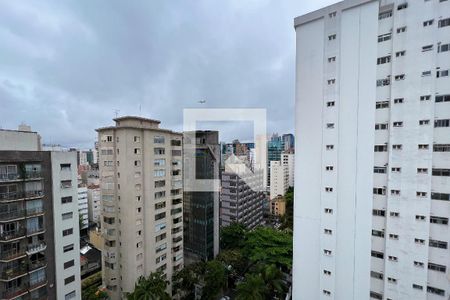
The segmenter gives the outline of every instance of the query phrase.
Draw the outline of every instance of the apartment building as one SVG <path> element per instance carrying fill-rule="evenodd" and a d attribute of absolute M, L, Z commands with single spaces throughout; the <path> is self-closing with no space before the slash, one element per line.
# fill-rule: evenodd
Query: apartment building
<path fill-rule="evenodd" d="M 234 222 L 241 223 L 250 229 L 263 224 L 263 213 L 264 201 L 266 201 L 266 196 L 264 190 L 264 171 L 260 168 L 253 171 L 238 171 L 226 170 L 222 172 L 221 179 L 220 208 L 220 226 L 227 226 Z"/>
<path fill-rule="evenodd" d="M 289 178 L 288 167 L 282 163 L 284 161 L 270 161 L 271 176 L 270 177 L 270 199 L 273 199 L 278 196 L 284 196 L 288 188 Z"/>
<path fill-rule="evenodd" d="M 62 152 L 37 151 L 41 147 L 34 142 L 28 143 L 30 132 L 8 131 L 8 136 L 14 135 L 13 139 L 3 139 L 0 131 L 0 142 L 4 150 L 0 152 L 0 294 L 2 299 L 81 299 L 80 280 L 79 235 L 78 224 L 76 172 L 76 157 L 73 153 Z M 19 151 L 13 148 L 20 144 Z"/>
<path fill-rule="evenodd" d="M 89 226 L 88 205 L 88 188 L 84 185 L 79 183 L 77 191 L 78 195 L 78 209 L 79 213 L 80 229 L 83 233 L 87 234 L 87 230 Z"/>
<path fill-rule="evenodd" d="M 270 190 L 271 176 L 272 171 L 270 167 L 272 161 L 280 161 L 281 157 L 281 154 L 284 150 L 284 142 L 282 137 L 277 134 L 273 134 L 270 139 L 267 143 L 267 173 L 266 175 L 268 190 Z"/>
<path fill-rule="evenodd" d="M 288 178 L 287 183 L 288 187 L 294 187 L 295 164 L 295 154 L 292 152 L 283 152 L 281 155 L 281 160 L 282 164 L 286 167 L 287 171 L 287 176 Z"/>
<path fill-rule="evenodd" d="M 282 136 L 284 147 L 284 151 L 289 152 L 293 152 L 295 147 L 295 139 L 293 134 L 289 133 L 287 134 L 283 134 Z"/>
<path fill-rule="evenodd" d="M 450 214 L 450 80 L 448 76 L 450 65 L 450 0 L 379 0 L 346 0 L 294 19 L 297 43 L 296 86 L 296 133 L 301 136 L 296 145 L 296 180 L 294 218 L 294 254 L 293 295 L 307 299 L 448 299 L 450 295 L 450 234 L 448 222 Z"/>
<path fill-rule="evenodd" d="M 100 225 L 101 213 L 101 190 L 99 185 L 90 185 L 87 187 L 88 209 L 88 218 L 89 222 L 90 222 Z"/>
<path fill-rule="evenodd" d="M 148 276 L 151 272 L 162 271 L 169 282 L 174 272 L 183 267 L 183 224 L 182 146 L 182 134 L 159 128 L 160 121 L 140 117 L 126 116 L 113 119 L 116 125 L 97 129 L 98 137 L 99 164 L 102 199 L 101 225 L 105 241 L 103 252 L 103 281 L 109 294 L 112 299 L 122 299 L 125 293 L 133 291 L 137 279 L 141 276 Z"/>
<path fill-rule="evenodd" d="M 278 196 L 273 199 L 270 200 L 270 206 L 269 204 L 270 210 L 270 214 L 274 216 L 284 216 L 286 212 L 286 201 L 284 197 L 282 196 Z"/>
<path fill-rule="evenodd" d="M 185 186 L 191 185 L 192 189 L 184 191 L 184 202 L 183 206 L 184 214 L 184 246 L 185 264 L 189 264 L 194 262 L 211 260 L 215 258 L 219 251 L 219 191 L 214 188 L 213 184 L 209 185 L 209 189 L 205 190 L 197 190 L 197 186 L 194 180 L 211 180 L 209 181 L 219 180 L 220 156 L 220 145 L 218 139 L 219 134 L 218 131 L 198 131 L 192 132 L 184 132 L 184 165 L 186 170 L 195 170 L 195 174 L 184 172 L 184 180 Z M 195 154 L 195 157 L 191 157 L 190 153 Z M 194 174 L 195 178 L 191 178 Z"/>

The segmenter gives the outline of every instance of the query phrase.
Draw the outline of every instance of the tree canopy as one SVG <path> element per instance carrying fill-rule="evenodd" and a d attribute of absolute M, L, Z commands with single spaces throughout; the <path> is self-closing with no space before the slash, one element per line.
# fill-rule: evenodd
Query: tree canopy
<path fill-rule="evenodd" d="M 140 277 L 135 285 L 135 288 L 133 292 L 127 295 L 127 300 L 170 300 L 171 298 L 169 294 L 166 291 L 168 283 L 162 276 L 162 272 L 155 272 L 157 273 L 152 273 L 147 277 Z"/>

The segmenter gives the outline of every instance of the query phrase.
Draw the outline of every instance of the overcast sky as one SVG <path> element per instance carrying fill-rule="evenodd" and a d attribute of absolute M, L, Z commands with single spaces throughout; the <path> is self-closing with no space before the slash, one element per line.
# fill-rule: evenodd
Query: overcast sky
<path fill-rule="evenodd" d="M 116 110 L 122 115 L 139 115 L 161 120 L 161 127 L 181 131 L 183 108 L 207 107 L 222 108 L 266 108 L 268 113 L 268 132 L 294 132 L 294 99 L 295 35 L 292 18 L 338 1 L 332 0 L 267 0 L 124 1 L 26 1 L 2 0 L 0 6 L 0 127 L 6 129 L 15 129 L 19 123 L 25 122 L 42 135 L 44 142 L 91 149 L 96 138 L 95 128 L 112 125 Z M 251 132 L 238 124 L 227 123 L 221 125 L 221 138 L 227 141 L 234 138 L 249 139 Z M 201 105 L 198 100 L 207 100 Z"/>

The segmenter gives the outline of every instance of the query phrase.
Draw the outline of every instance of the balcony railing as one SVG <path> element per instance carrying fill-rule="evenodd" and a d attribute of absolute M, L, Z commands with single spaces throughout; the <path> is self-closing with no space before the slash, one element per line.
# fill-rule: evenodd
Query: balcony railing
<path fill-rule="evenodd" d="M 25 252 L 29 255 L 33 255 L 32 254 L 40 252 L 45 250 L 46 248 L 47 247 L 45 242 L 41 242 L 37 243 L 31 244 L 27 246 L 27 251 Z"/>
<path fill-rule="evenodd" d="M 22 276 L 26 274 L 27 273 L 27 269 L 26 266 L 15 266 L 17 267 L 7 269 L 0 273 L 0 280 L 5 281 L 9 281 L 20 276 Z"/>
<path fill-rule="evenodd" d="M 27 228 L 27 235 L 33 234 L 44 231 L 45 230 L 43 226 L 41 226 L 39 227 Z"/>
<path fill-rule="evenodd" d="M 36 190 L 34 191 L 18 192 L 14 192 L 0 193 L 0 201 L 12 201 L 21 199 L 28 198 L 42 197 L 44 194 L 42 190 Z"/>
<path fill-rule="evenodd" d="M 44 213 L 43 207 L 38 207 L 34 208 L 30 208 L 26 210 L 26 215 L 28 216 L 32 216 Z"/>
<path fill-rule="evenodd" d="M 25 194 L 25 198 L 31 198 L 38 197 L 42 197 L 44 194 L 42 190 L 36 190 L 34 191 L 26 191 Z"/>
<path fill-rule="evenodd" d="M 25 179 L 35 179 L 42 178 L 42 173 L 40 172 L 26 172 L 25 175 Z"/>
<path fill-rule="evenodd" d="M 25 216 L 25 210 L 13 210 L 15 211 L 4 212 L 0 213 L 0 222 L 4 222 L 15 219 L 21 218 Z"/>
<path fill-rule="evenodd" d="M 0 182 L 11 181 L 16 181 L 22 179 L 35 179 L 42 178 L 42 173 L 40 172 L 26 172 L 26 173 L 22 175 L 18 173 L 12 173 L 4 174 L 0 174 Z"/>
<path fill-rule="evenodd" d="M 46 266 L 47 262 L 45 258 L 42 258 L 37 260 L 31 261 L 30 262 L 29 266 L 30 270 L 28 271 L 32 271 L 40 268 Z"/>
<path fill-rule="evenodd" d="M 20 199 L 24 198 L 24 193 L 22 192 L 8 192 L 6 193 L 0 193 L 0 200 L 4 200 L 8 201 Z"/>
<path fill-rule="evenodd" d="M 30 282 L 29 286 L 29 290 L 35 289 L 41 286 L 46 284 L 47 280 L 45 276 L 43 278 L 39 278 L 38 280 L 31 282 Z"/>
<path fill-rule="evenodd" d="M 173 238 L 173 243 L 176 243 L 182 241 L 183 237 L 182 239 L 182 236 L 177 236 L 179 237 Z"/>
<path fill-rule="evenodd" d="M 25 235 L 25 228 L 18 229 L 20 230 L 7 231 L 0 233 L 0 241 L 7 241 L 22 237 L 26 236 Z"/>
<path fill-rule="evenodd" d="M 12 288 L 10 288 L 2 292 L 2 299 L 12 299 L 21 295 L 27 292 L 27 285 L 24 283 L 20 285 Z"/>
<path fill-rule="evenodd" d="M 20 179 L 20 175 L 17 173 L 9 173 L 7 174 L 0 174 L 0 181 L 12 181 Z"/>
<path fill-rule="evenodd" d="M 0 254 L 0 260 L 5 261 L 7 261 L 15 259 L 23 256 L 26 255 L 25 249 L 9 249 L 11 250 L 3 251 Z"/>

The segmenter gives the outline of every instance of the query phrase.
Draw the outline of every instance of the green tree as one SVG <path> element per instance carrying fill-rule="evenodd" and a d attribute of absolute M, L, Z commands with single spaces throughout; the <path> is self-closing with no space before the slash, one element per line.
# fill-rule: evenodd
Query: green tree
<path fill-rule="evenodd" d="M 293 231 L 293 216 L 294 196 L 294 191 L 293 187 L 289 187 L 284 197 L 285 197 L 285 204 L 286 206 L 285 215 L 281 218 L 282 224 L 280 228 L 283 229 L 287 229 Z"/>
<path fill-rule="evenodd" d="M 236 300 L 261 300 L 265 299 L 265 296 L 267 292 L 267 288 L 264 281 L 261 277 L 256 274 L 247 274 L 243 282 L 242 282 L 237 285 L 237 293 Z"/>
<path fill-rule="evenodd" d="M 174 292 L 179 293 L 183 299 L 187 300 L 195 298 L 195 285 L 200 283 L 206 267 L 206 263 L 202 262 L 197 263 L 186 266 L 182 269 L 174 274 L 172 282 L 173 282 L 173 288 Z"/>
<path fill-rule="evenodd" d="M 217 256 L 216 259 L 221 262 L 228 268 L 230 267 L 230 270 L 232 275 L 236 275 L 243 276 L 248 263 L 247 259 L 245 258 L 240 250 L 241 249 L 228 249 L 230 250 L 225 250 L 220 252 Z"/>
<path fill-rule="evenodd" d="M 206 300 L 213 299 L 217 298 L 224 287 L 225 287 L 227 278 L 226 275 L 225 266 L 220 262 L 216 260 L 211 260 L 206 263 L 205 273 L 204 278 L 204 286 L 202 290 L 202 296 L 201 298 Z"/>
<path fill-rule="evenodd" d="M 141 276 L 135 284 L 135 288 L 133 292 L 127 295 L 127 300 L 170 300 L 171 298 L 169 294 L 166 291 L 168 283 L 162 276 L 161 271 L 156 273 L 152 273 L 146 278 Z"/>
<path fill-rule="evenodd" d="M 271 299 L 275 295 L 282 296 L 285 290 L 285 284 L 283 280 L 283 274 L 277 266 L 273 265 L 262 265 L 260 269 L 260 274 L 262 279 L 263 279 L 268 290 L 267 291 L 268 295 Z"/>
<path fill-rule="evenodd" d="M 248 232 L 246 236 L 246 241 L 242 250 L 244 255 L 249 258 L 251 265 L 256 265 L 257 263 L 261 263 L 269 265 L 273 264 L 286 270 L 292 269 L 292 257 L 293 253 L 292 248 L 292 235 L 286 232 L 266 227 L 260 227 Z"/>
<path fill-rule="evenodd" d="M 244 225 L 240 223 L 233 223 L 228 226 L 221 228 L 220 235 L 220 240 L 221 248 L 222 250 L 231 249 L 237 249 L 242 247 L 245 241 L 245 234 L 247 230 L 246 229 Z"/>

